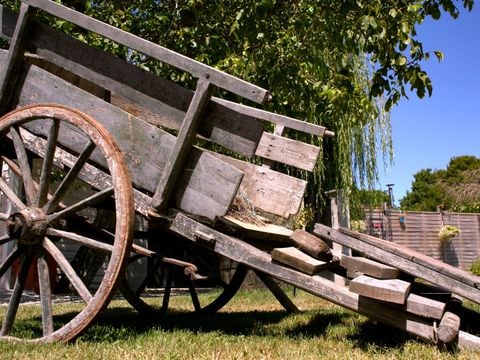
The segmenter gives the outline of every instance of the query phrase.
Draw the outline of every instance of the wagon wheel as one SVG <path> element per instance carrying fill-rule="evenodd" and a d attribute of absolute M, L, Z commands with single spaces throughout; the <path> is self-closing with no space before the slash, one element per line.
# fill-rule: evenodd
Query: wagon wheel
<path fill-rule="evenodd" d="M 172 287 L 188 288 L 192 304 L 190 310 L 213 313 L 219 310 L 230 301 L 240 288 L 248 272 L 248 268 L 242 264 L 233 263 L 210 250 L 176 238 L 164 238 L 169 235 L 162 234 L 161 238 L 162 248 L 157 252 L 145 252 L 139 251 L 131 256 L 126 267 L 126 277 L 120 281 L 120 290 L 129 303 L 138 311 L 156 314 L 165 314 L 168 310 Z M 220 274 L 221 263 L 228 263 L 232 268 L 230 273 Z M 142 277 L 135 282 L 133 277 L 139 273 L 143 273 Z M 200 289 L 208 289 L 207 293 L 199 290 Z"/>
<path fill-rule="evenodd" d="M 0 199 L 4 205 L 0 210 L 0 260 L 0 280 L 7 287 L 13 283 L 13 290 L 7 306 L 0 309 L 0 339 L 17 339 L 34 342 L 68 341 L 79 335 L 109 302 L 123 266 L 131 243 L 134 211 L 130 179 L 122 154 L 113 139 L 101 125 L 90 117 L 76 110 L 59 105 L 47 104 L 31 106 L 15 110 L 0 119 L 0 152 L 1 158 Z M 116 219 L 113 241 L 107 242 L 94 235 L 102 232 L 102 228 L 92 232 L 92 226 L 75 226 L 78 219 L 90 225 L 90 218 L 100 202 L 108 203 L 115 208 Z M 65 315 L 55 300 L 60 296 L 77 302 Z M 26 305 L 22 300 L 37 293 L 40 305 Z M 90 269 L 80 266 L 82 257 L 95 267 Z"/>

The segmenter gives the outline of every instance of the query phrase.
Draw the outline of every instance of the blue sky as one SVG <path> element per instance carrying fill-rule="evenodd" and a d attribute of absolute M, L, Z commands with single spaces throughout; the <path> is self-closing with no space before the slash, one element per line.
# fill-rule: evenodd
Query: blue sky
<path fill-rule="evenodd" d="M 394 196 L 396 205 L 410 188 L 415 173 L 423 169 L 444 169 L 452 157 L 464 155 L 472 155 L 480 157 L 480 4 L 476 4 L 471 12 L 462 13 L 455 21 L 445 14 L 439 21 L 427 20 L 418 28 L 419 39 L 423 42 L 425 51 L 441 50 L 446 57 L 440 63 L 434 56 L 423 64 L 433 83 L 433 95 L 420 100 L 413 93 L 408 100 L 404 99 L 393 109 L 391 114 L 394 148 L 394 164 L 388 168 L 380 167 L 380 189 L 386 190 L 386 184 L 393 183 Z"/>

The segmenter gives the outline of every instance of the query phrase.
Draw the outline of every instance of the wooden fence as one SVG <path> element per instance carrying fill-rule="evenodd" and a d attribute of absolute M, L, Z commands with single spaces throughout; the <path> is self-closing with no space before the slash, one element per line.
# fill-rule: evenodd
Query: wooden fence
<path fill-rule="evenodd" d="M 469 270 L 472 263 L 480 257 L 480 214 L 455 213 L 447 212 L 421 212 L 403 211 L 387 209 L 366 211 L 365 221 L 367 226 L 365 232 L 410 248 L 465 270 Z M 437 235 L 444 225 L 452 225 L 460 229 L 461 233 L 448 241 L 440 241 Z"/>

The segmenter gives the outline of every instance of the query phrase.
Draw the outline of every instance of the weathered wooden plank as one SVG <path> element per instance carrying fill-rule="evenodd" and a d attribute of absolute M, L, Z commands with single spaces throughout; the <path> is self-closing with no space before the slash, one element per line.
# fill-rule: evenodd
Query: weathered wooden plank
<path fill-rule="evenodd" d="M 242 171 L 245 175 L 239 189 L 255 207 L 275 215 L 281 216 L 287 218 L 291 215 L 296 214 L 299 210 L 303 200 L 303 196 L 307 185 L 306 181 L 293 177 L 265 168 L 215 153 L 212 154 Z"/>
<path fill-rule="evenodd" d="M 66 20 L 83 28 L 106 37 L 131 49 L 137 51 L 188 72 L 198 78 L 208 77 L 213 84 L 240 96 L 258 103 L 263 103 L 269 101 L 270 95 L 268 91 L 245 81 L 225 73 L 151 42 L 83 14 L 51 1 L 39 0 L 25 0 L 26 3 L 39 8 L 51 14 Z"/>
<path fill-rule="evenodd" d="M 377 239 L 382 245 L 373 241 L 370 243 L 342 233 L 327 226 L 320 224 L 316 224 L 313 232 L 317 235 L 326 240 L 335 242 L 360 252 L 366 253 L 369 257 L 392 265 L 406 273 L 426 280 L 433 284 L 440 286 L 466 298 L 475 302 L 480 303 L 480 290 L 470 283 L 463 282 L 463 279 L 458 279 L 447 275 L 425 266 L 412 261 L 412 258 L 406 258 L 395 253 L 385 250 L 384 241 Z M 396 245 L 389 243 L 392 247 L 396 248 Z"/>
<path fill-rule="evenodd" d="M 112 103 L 137 116 L 154 124 L 173 129 L 179 129 L 194 93 L 187 89 L 172 82 L 140 69 L 100 50 L 77 41 L 43 25 L 39 24 L 31 41 L 35 45 L 37 54 L 62 67 L 108 89 L 112 92 Z M 212 101 L 206 112 L 204 121 L 199 130 L 199 134 L 219 144 L 248 157 L 253 156 L 259 140 L 263 131 L 263 124 L 254 118 L 231 110 L 223 104 Z"/>
<path fill-rule="evenodd" d="M 242 114 L 267 121 L 297 131 L 323 137 L 330 137 L 335 136 L 333 132 L 328 130 L 324 127 L 319 125 L 313 124 L 283 115 L 277 114 L 260 109 L 251 107 L 240 103 L 236 103 L 221 99 L 215 100 L 220 104 L 222 104 L 232 110 Z"/>
<path fill-rule="evenodd" d="M 256 153 L 256 155 L 264 158 L 299 168 L 308 171 L 313 171 L 318 159 L 320 148 L 315 146 L 280 136 L 265 132 L 260 140 Z"/>
<path fill-rule="evenodd" d="M 357 272 L 380 279 L 394 279 L 399 277 L 400 271 L 396 268 L 362 257 L 342 256 L 340 264 L 345 268 L 350 271 Z"/>
<path fill-rule="evenodd" d="M 203 114 L 215 88 L 207 79 L 202 78 L 198 81 L 196 91 L 178 134 L 174 145 L 168 157 L 163 171 L 160 177 L 156 191 L 152 199 L 152 207 L 158 210 L 162 210 L 168 207 L 168 203 L 175 184 L 183 168 L 186 159 L 194 143 L 198 127 Z"/>
<path fill-rule="evenodd" d="M 409 312 L 420 316 L 440 320 L 445 312 L 446 307 L 446 303 L 434 300 L 411 293 L 407 297 L 405 308 L 404 309 Z"/>
<path fill-rule="evenodd" d="M 300 229 L 297 229 L 291 233 L 290 237 L 290 241 L 298 248 L 313 257 L 323 261 L 328 261 L 332 260 L 333 256 L 331 250 L 325 242 L 316 236 L 305 231 Z"/>
<path fill-rule="evenodd" d="M 447 311 L 442 318 L 439 324 L 437 331 L 437 335 L 439 340 L 443 343 L 448 344 L 454 341 L 458 337 L 460 328 L 460 317 L 457 315 Z"/>
<path fill-rule="evenodd" d="M 18 105 L 43 102 L 55 102 L 76 108 L 88 114 L 104 125 L 117 141 L 126 159 L 135 186 L 151 192 L 155 191 L 160 175 L 164 168 L 167 157 L 175 143 L 175 137 L 170 134 L 126 113 L 96 97 L 79 89 L 31 64 L 24 75 L 23 84 L 18 95 Z M 225 215 L 237 191 L 243 175 L 241 171 L 198 149 L 194 148 L 186 164 L 185 169 L 174 196 L 174 206 L 187 212 L 202 216 L 212 220 L 219 216 Z M 69 146 L 76 146 L 74 142 L 79 141 L 77 151 L 83 147 L 85 139 L 77 139 L 73 133 L 68 133 L 68 139 L 61 133 L 58 140 Z M 0 51 L 0 64 L 5 54 Z"/>
<path fill-rule="evenodd" d="M 310 275 L 316 274 L 324 270 L 331 269 L 338 266 L 339 260 L 327 262 L 316 259 L 306 254 L 300 250 L 294 247 L 286 247 L 284 248 L 275 248 L 271 253 L 272 261 L 276 261 L 280 263 L 284 264 Z"/>
<path fill-rule="evenodd" d="M 26 49 L 29 32 L 31 29 L 31 23 L 35 13 L 35 9 L 21 2 L 20 12 L 13 36 L 11 42 L 7 58 L 3 66 L 0 75 L 0 113 L 4 113 L 8 108 L 8 104 L 11 97 L 17 81 L 21 66 L 23 62 L 23 56 Z"/>
<path fill-rule="evenodd" d="M 459 349 L 470 350 L 480 350 L 480 337 L 471 334 L 464 331 L 459 331 L 458 340 L 458 347 Z"/>
<path fill-rule="evenodd" d="M 470 285 L 477 288 L 480 287 L 480 277 L 472 275 L 460 269 L 421 253 L 394 243 L 390 242 L 365 234 L 360 233 L 344 228 L 340 228 L 339 231 L 344 234 L 361 240 L 364 242 L 380 247 L 387 251 L 394 253 L 404 258 L 409 259 L 418 264 L 424 266 Z"/>
<path fill-rule="evenodd" d="M 174 217 L 168 229 L 192 241 L 196 241 L 195 232 L 200 231 L 207 233 L 216 239 L 214 251 L 235 261 L 246 264 L 250 267 L 266 273 L 275 278 L 327 300 L 364 315 L 380 322 L 413 334 L 430 342 L 435 342 L 436 339 L 432 322 L 385 303 L 363 297 L 349 291 L 345 287 L 337 285 L 321 276 L 311 276 L 271 262 L 271 256 L 249 244 L 237 239 L 214 230 L 180 213 Z"/>
<path fill-rule="evenodd" d="M 377 279 L 365 275 L 362 275 L 350 281 L 350 291 L 366 297 L 399 304 L 405 304 L 410 289 L 411 283 L 397 279 Z"/>
<path fill-rule="evenodd" d="M 289 243 L 290 241 L 289 237 L 293 231 L 283 226 L 268 223 L 262 224 L 255 224 L 246 222 L 229 215 L 228 215 L 221 218 L 222 222 L 224 222 L 228 227 L 232 227 L 234 232 L 238 233 L 251 239 L 266 240 L 274 242 L 282 242 Z"/>

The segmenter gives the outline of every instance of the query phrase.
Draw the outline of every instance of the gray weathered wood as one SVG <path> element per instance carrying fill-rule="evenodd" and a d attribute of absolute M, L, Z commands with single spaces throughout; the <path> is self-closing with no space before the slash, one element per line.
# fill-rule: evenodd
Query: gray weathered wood
<path fill-rule="evenodd" d="M 230 215 L 228 215 L 221 218 L 221 221 L 226 224 L 227 228 L 230 229 L 229 233 L 233 233 L 240 234 L 240 237 L 246 237 L 252 239 L 264 240 L 272 242 L 290 243 L 289 237 L 293 231 L 283 226 L 268 223 L 262 224 L 255 224 L 240 220 Z"/>
<path fill-rule="evenodd" d="M 183 166 L 188 155 L 195 140 L 198 126 L 206 107 L 209 102 L 215 87 L 206 79 L 200 78 L 198 82 L 196 91 L 181 127 L 172 150 L 169 155 L 154 195 L 152 198 L 152 207 L 160 211 L 167 208 L 169 200 L 179 176 L 183 170 Z"/>
<path fill-rule="evenodd" d="M 296 247 L 317 259 L 324 261 L 328 261 L 332 260 L 333 256 L 331 250 L 325 242 L 316 236 L 309 233 L 301 229 L 297 229 L 291 233 L 289 239 Z"/>
<path fill-rule="evenodd" d="M 311 275 L 316 274 L 324 270 L 331 269 L 338 266 L 339 263 L 338 260 L 334 261 L 327 262 L 316 259 L 306 254 L 300 250 L 294 247 L 286 247 L 284 248 L 274 248 L 271 254 L 272 260 L 289 266 L 300 271 Z"/>
<path fill-rule="evenodd" d="M 35 14 L 35 9 L 21 2 L 20 12 L 14 33 L 11 42 L 6 61 L 0 74 L 0 114 L 2 114 L 8 109 L 8 105 L 17 81 L 21 66 L 23 62 L 23 58 L 27 44 L 27 40 L 29 33 L 31 21 Z"/>
<path fill-rule="evenodd" d="M 459 331 L 458 340 L 458 347 L 459 349 L 470 350 L 480 350 L 480 337 L 471 334 L 464 331 Z"/>
<path fill-rule="evenodd" d="M 408 296 L 411 284 L 405 281 L 397 279 L 378 279 L 370 277 L 366 275 L 362 275 L 351 280 L 349 290 L 358 294 L 371 298 L 394 303 L 399 304 L 405 304 L 407 296 Z"/>
<path fill-rule="evenodd" d="M 169 229 L 191 241 L 195 241 L 195 232 L 199 231 L 212 234 L 216 239 L 214 251 L 237 262 L 243 263 L 254 269 L 261 271 L 275 278 L 339 305 L 369 317 L 380 322 L 413 334 L 430 342 L 435 342 L 435 334 L 432 322 L 387 304 L 360 296 L 349 291 L 345 287 L 337 285 L 323 277 L 307 275 L 295 270 L 273 263 L 270 255 L 240 240 L 214 230 L 178 212 L 174 217 Z"/>
<path fill-rule="evenodd" d="M 240 186 L 240 190 L 252 205 L 269 213 L 287 218 L 291 215 L 296 214 L 299 210 L 302 203 L 305 190 L 307 185 L 306 181 L 277 172 L 267 168 L 262 167 L 219 154 L 215 153 L 212 154 L 242 171 L 245 175 Z"/>
<path fill-rule="evenodd" d="M 32 65 L 28 68 L 19 97 L 19 105 L 28 104 L 32 102 L 55 102 L 76 108 L 88 114 L 97 120 L 112 134 L 119 145 L 126 159 L 132 178 L 133 183 L 139 188 L 154 192 L 157 187 L 159 178 L 165 166 L 165 162 L 175 143 L 175 137 L 170 134 L 124 112 L 98 98 L 71 85 Z M 194 148 L 185 165 L 185 169 L 178 183 L 174 197 L 174 205 L 185 211 L 204 216 L 212 220 L 226 214 L 233 199 L 243 176 L 242 172 L 209 154 Z M 68 132 L 68 137 L 64 137 L 61 130 L 58 141 L 78 152 L 84 147 L 84 139 L 78 138 L 78 149 L 72 139 L 76 135 Z M 6 56 L 4 52 L 0 52 L 0 63 L 2 55 Z"/>
<path fill-rule="evenodd" d="M 37 265 L 40 299 L 41 297 L 42 315 L 42 323 L 43 335 L 46 336 L 54 332 L 54 328 L 53 323 L 52 290 L 49 270 L 47 262 L 44 257 L 40 257 L 37 261 Z"/>
<path fill-rule="evenodd" d="M 399 277 L 400 271 L 396 268 L 362 257 L 342 256 L 340 264 L 349 271 L 353 271 L 357 272 L 380 279 L 394 279 Z"/>
<path fill-rule="evenodd" d="M 439 324 L 437 331 L 437 335 L 439 340 L 443 343 L 448 344 L 454 341 L 458 337 L 460 328 L 460 317 L 457 315 L 447 311 L 442 318 Z"/>
<path fill-rule="evenodd" d="M 265 132 L 261 139 L 256 152 L 256 155 L 264 158 L 299 168 L 308 171 L 313 171 L 317 162 L 320 148 L 312 145 Z"/>
<path fill-rule="evenodd" d="M 266 90 L 194 60 L 146 40 L 83 14 L 51 1 L 39 0 L 25 0 L 26 3 L 46 11 L 51 14 L 66 20 L 81 27 L 106 37 L 131 49 L 137 51 L 188 72 L 198 78 L 208 77 L 212 83 L 219 87 L 258 103 L 263 103 L 269 100 L 270 95 Z"/>
<path fill-rule="evenodd" d="M 446 303 L 434 300 L 411 293 L 407 297 L 405 308 L 404 309 L 409 312 L 423 317 L 431 318 L 439 320 L 442 318 L 446 308 Z"/>
<path fill-rule="evenodd" d="M 405 253 L 405 249 L 399 246 L 379 239 L 366 241 L 342 233 L 324 225 L 316 224 L 313 232 L 325 240 L 333 241 L 360 252 L 366 253 L 369 257 L 389 264 L 396 267 L 406 273 L 426 280 L 431 283 L 442 287 L 475 302 L 480 303 L 480 292 L 477 287 L 478 283 L 475 281 L 467 281 L 467 279 L 474 280 L 468 274 L 460 277 L 453 277 L 451 272 L 447 274 L 443 272 L 444 267 L 448 265 L 434 267 L 425 265 L 426 261 L 419 263 L 415 260 L 421 255 L 410 250 Z M 430 265 L 437 264 L 437 261 L 433 261 Z"/>

